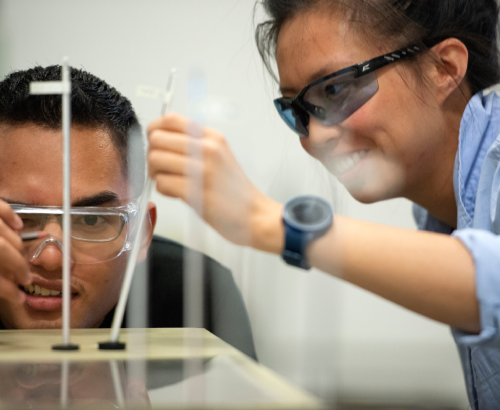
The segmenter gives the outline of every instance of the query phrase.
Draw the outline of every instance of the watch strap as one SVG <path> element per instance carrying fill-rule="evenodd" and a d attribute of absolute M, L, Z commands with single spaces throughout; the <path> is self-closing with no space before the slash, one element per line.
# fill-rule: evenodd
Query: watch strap
<path fill-rule="evenodd" d="M 307 270 L 311 268 L 305 256 L 305 248 L 308 242 L 309 242 L 309 238 L 303 232 L 293 228 L 285 223 L 285 246 L 281 254 L 281 255 L 285 262 L 294 266 Z"/>

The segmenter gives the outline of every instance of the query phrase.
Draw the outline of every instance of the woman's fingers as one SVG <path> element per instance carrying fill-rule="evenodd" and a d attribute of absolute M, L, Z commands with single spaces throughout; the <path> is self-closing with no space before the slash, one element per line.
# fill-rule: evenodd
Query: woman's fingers
<path fill-rule="evenodd" d="M 188 152 L 190 144 L 189 136 L 175 132 L 167 131 L 159 129 L 155 129 L 149 133 L 149 150 L 167 150 L 178 153 L 184 154 Z"/>
<path fill-rule="evenodd" d="M 148 128 L 148 136 L 154 130 L 163 130 L 172 132 L 176 132 L 182 134 L 188 134 L 192 123 L 190 119 L 181 115 L 173 113 L 169 113 L 151 122 Z"/>
<path fill-rule="evenodd" d="M 177 198 L 184 200 L 186 199 L 187 184 L 185 176 L 176 175 L 162 174 L 158 174 L 156 178 L 156 189 L 162 194 L 170 197 Z"/>
<path fill-rule="evenodd" d="M 155 149 L 149 151 L 148 155 L 149 173 L 151 177 L 155 178 L 157 174 L 162 173 L 166 173 L 179 175 L 183 175 L 186 171 L 187 163 L 188 159 L 183 155 L 181 155 L 167 151 Z"/>

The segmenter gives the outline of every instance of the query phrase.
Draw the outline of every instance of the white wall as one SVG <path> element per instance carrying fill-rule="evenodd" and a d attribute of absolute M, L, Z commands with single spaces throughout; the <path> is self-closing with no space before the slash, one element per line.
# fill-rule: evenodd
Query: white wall
<path fill-rule="evenodd" d="M 301 193 L 316 193 L 329 199 L 340 213 L 397 226 L 413 228 L 408 201 L 397 200 L 370 206 L 357 205 L 320 167 L 301 150 L 297 139 L 282 123 L 271 104 L 276 88 L 265 74 L 253 41 L 253 0 L 2 0 L 1 5 L 2 59 L 0 66 L 3 75 L 12 70 L 59 63 L 64 55 L 68 55 L 73 66 L 82 67 L 107 81 L 131 99 L 144 125 L 158 115 L 160 102 L 138 97 L 136 91 L 138 84 L 164 88 L 170 67 L 176 66 L 181 74 L 173 109 L 184 114 L 196 113 L 187 93 L 189 75 L 202 72 L 207 79 L 209 104 L 205 108 L 204 116 L 207 124 L 224 132 L 237 157 L 256 186 L 271 196 L 282 201 Z M 448 328 L 413 314 L 379 298 L 317 271 L 307 273 L 285 266 L 279 258 L 229 244 L 210 229 L 204 229 L 202 249 L 232 269 L 249 310 L 259 357 L 263 363 L 316 394 L 332 402 L 337 398 L 374 402 L 454 405 L 466 408 L 461 369 Z M 183 203 L 158 196 L 154 197 L 159 207 L 158 233 L 189 244 L 195 242 L 186 235 L 188 214 Z"/>

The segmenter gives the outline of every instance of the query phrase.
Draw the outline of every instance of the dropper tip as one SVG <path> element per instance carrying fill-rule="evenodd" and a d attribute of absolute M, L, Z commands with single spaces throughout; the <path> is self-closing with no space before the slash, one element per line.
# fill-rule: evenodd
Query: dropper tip
<path fill-rule="evenodd" d="M 30 232 L 22 234 L 20 236 L 23 242 L 28 241 L 45 238 L 45 237 L 49 236 L 49 234 L 43 231 L 33 231 L 35 232 Z"/>

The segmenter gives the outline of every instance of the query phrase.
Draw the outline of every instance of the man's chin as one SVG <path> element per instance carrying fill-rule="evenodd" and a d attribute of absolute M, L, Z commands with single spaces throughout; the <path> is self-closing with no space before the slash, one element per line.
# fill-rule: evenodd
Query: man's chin
<path fill-rule="evenodd" d="M 25 304 L 19 308 L 15 308 L 10 304 L 2 311 L 3 306 L 0 302 L 0 313 L 4 313 L 0 318 L 0 325 L 3 324 L 6 329 L 14 329 L 19 330 L 24 329 L 28 330 L 43 329 L 62 329 L 63 320 L 61 311 L 45 311 L 33 309 Z M 80 309 L 80 306 L 75 304 L 71 309 L 70 313 L 71 317 L 70 322 L 71 329 L 86 328 L 99 328 L 107 313 L 100 315 L 101 310 L 90 311 L 87 309 Z"/>
<path fill-rule="evenodd" d="M 27 323 L 26 326 L 18 327 L 18 329 L 27 329 L 31 330 L 38 329 L 62 329 L 62 320 L 37 320 L 39 321 L 35 321 Z"/>
<path fill-rule="evenodd" d="M 35 330 L 40 329 L 44 330 L 55 329 L 62 329 L 62 318 L 60 314 L 56 315 L 48 315 L 44 318 L 43 315 L 35 315 L 38 317 L 30 317 L 29 315 L 26 317 L 15 318 L 12 322 L 12 326 L 5 326 L 8 328 L 19 330 L 25 329 L 26 330 Z M 71 328 L 81 327 L 73 322 L 75 318 L 72 318 L 71 324 Z"/>

